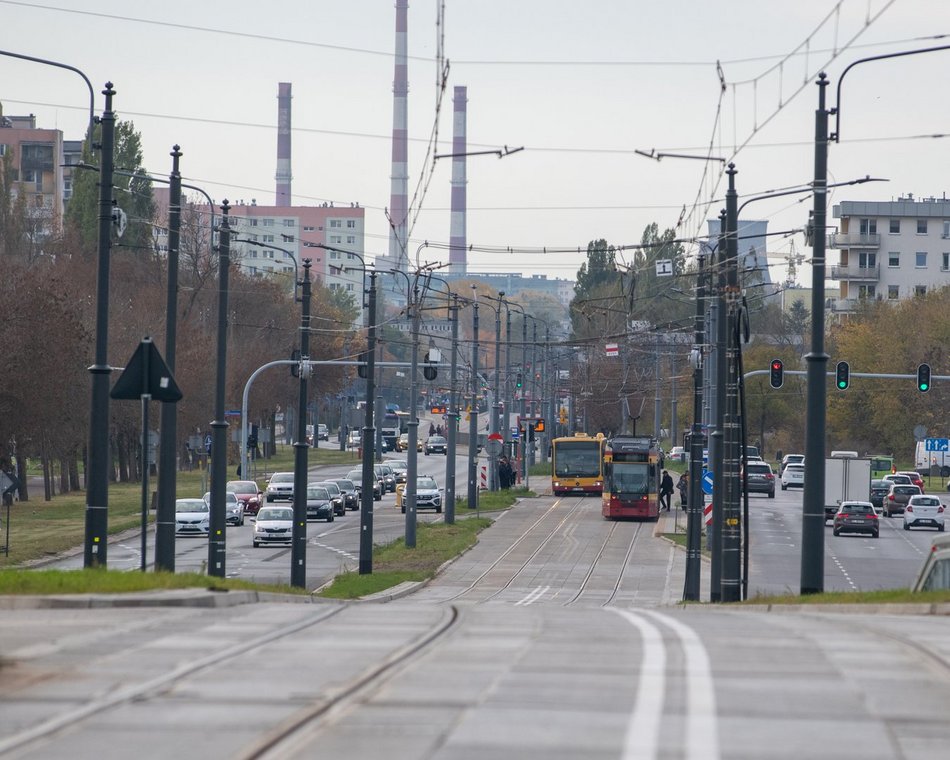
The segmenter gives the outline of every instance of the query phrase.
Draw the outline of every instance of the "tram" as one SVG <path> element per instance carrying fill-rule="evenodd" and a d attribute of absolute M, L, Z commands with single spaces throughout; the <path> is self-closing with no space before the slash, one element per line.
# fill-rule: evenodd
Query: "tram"
<path fill-rule="evenodd" d="M 571 436 L 555 438 L 552 443 L 552 490 L 555 495 L 574 494 L 601 494 L 603 489 L 603 462 L 604 436 L 599 433 L 594 437 L 581 433 Z"/>
<path fill-rule="evenodd" d="M 618 436 L 607 441 L 604 451 L 604 482 L 602 496 L 602 514 L 604 518 L 632 517 L 650 519 L 657 519 L 659 512 L 659 490 L 661 471 L 660 463 L 661 451 L 656 440 L 651 437 Z"/>

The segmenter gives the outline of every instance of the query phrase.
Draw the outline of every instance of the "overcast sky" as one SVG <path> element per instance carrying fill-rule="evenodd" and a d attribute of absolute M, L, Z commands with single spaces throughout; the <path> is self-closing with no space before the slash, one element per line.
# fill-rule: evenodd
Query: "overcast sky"
<path fill-rule="evenodd" d="M 474 157 L 468 161 L 468 242 L 475 246 L 510 246 L 514 254 L 469 253 L 469 271 L 519 271 L 573 279 L 583 254 L 542 252 L 542 248 L 580 248 L 598 237 L 618 246 L 638 243 L 646 225 L 677 226 L 682 237 L 705 233 L 705 219 L 718 216 L 724 191 L 719 162 L 666 158 L 659 162 L 634 154 L 639 149 L 734 159 L 741 196 L 807 183 L 813 178 L 815 75 L 824 68 L 835 86 L 844 67 L 858 58 L 949 43 L 950 3 L 945 0 L 729 0 L 713 3 L 696 0 L 445 0 L 444 50 L 451 69 L 439 120 L 439 152 L 450 150 L 453 86 L 467 85 L 469 150 L 525 146 L 510 158 Z M 394 0 L 231 0 L 224 2 L 117 0 L 0 1 L 0 49 L 68 63 L 86 72 L 96 88 L 96 112 L 103 110 L 102 85 L 114 82 L 118 117 L 134 121 L 143 138 L 146 169 L 167 177 L 172 144 L 182 145 L 182 174 L 216 198 L 274 203 L 278 81 L 293 83 L 293 203 L 358 202 L 366 208 L 366 253 L 388 252 L 385 207 L 389 205 L 394 29 Z M 950 141 L 917 136 L 950 133 L 950 55 L 949 51 L 863 65 L 847 75 L 842 95 L 841 143 L 830 147 L 831 182 L 872 175 L 891 182 L 836 190 L 831 201 L 941 196 L 947 191 Z M 36 113 L 40 126 L 62 128 L 67 139 L 83 136 L 89 100 L 81 79 L 68 72 L 0 56 L 0 97 L 6 114 Z M 424 171 L 427 141 L 436 119 L 437 1 L 409 0 L 409 132 L 410 196 Z M 437 164 L 411 235 L 410 252 L 424 240 L 448 242 L 450 160 Z M 811 202 L 786 198 L 757 202 L 742 217 L 768 219 L 770 232 L 803 228 Z M 773 279 L 783 279 L 790 247 L 807 256 L 802 233 L 769 239 Z M 829 106 L 836 102 L 834 87 L 828 87 Z"/>

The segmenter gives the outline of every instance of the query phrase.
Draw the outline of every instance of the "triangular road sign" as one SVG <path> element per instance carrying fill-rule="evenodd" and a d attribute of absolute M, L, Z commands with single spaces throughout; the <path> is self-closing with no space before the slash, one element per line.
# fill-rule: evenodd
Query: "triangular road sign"
<path fill-rule="evenodd" d="M 150 338 L 145 338 L 140 343 L 123 372 L 116 382 L 110 394 L 111 398 L 122 400 L 136 400 L 147 394 L 155 401 L 176 402 L 182 398 L 182 394 L 158 349 Z"/>

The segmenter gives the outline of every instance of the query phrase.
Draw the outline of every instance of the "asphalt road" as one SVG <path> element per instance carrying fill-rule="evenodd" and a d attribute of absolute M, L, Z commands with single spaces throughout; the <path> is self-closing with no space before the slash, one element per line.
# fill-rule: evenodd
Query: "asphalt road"
<path fill-rule="evenodd" d="M 131 598 L 134 608 L 105 606 L 115 599 L 41 600 L 48 608 L 31 608 L 31 599 L 0 603 L 3 662 L 0 678 L 0 756 L 22 758 L 360 758 L 463 760 L 474 758 L 571 758 L 778 758 L 943 759 L 950 744 L 950 606 L 846 611 L 676 604 L 683 588 L 682 553 L 645 523 L 604 521 L 594 499 L 543 497 L 521 501 L 483 533 L 479 542 L 423 588 L 389 603 L 247 602 L 245 596 L 188 591 Z"/>

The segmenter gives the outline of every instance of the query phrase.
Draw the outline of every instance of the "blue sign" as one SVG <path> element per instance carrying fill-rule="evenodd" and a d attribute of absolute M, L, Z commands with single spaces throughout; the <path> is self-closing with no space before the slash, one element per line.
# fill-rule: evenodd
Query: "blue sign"
<path fill-rule="evenodd" d="M 206 451 L 209 455 L 211 453 L 212 443 L 212 437 L 209 433 L 205 438 L 204 442 Z"/>
<path fill-rule="evenodd" d="M 712 494 L 713 490 L 713 486 L 714 476 L 712 471 L 706 470 L 704 468 L 701 481 L 702 489 L 706 495 Z"/>
<path fill-rule="evenodd" d="M 929 452 L 931 451 L 936 452 L 946 452 L 950 451 L 950 439 L 946 438 L 927 438 L 925 441 L 925 450 Z"/>

